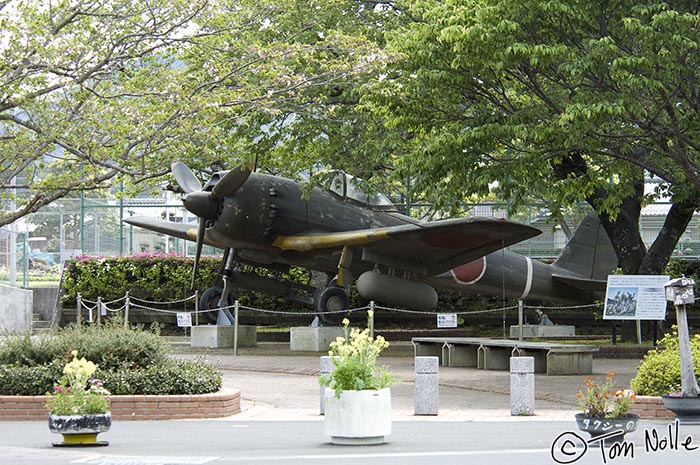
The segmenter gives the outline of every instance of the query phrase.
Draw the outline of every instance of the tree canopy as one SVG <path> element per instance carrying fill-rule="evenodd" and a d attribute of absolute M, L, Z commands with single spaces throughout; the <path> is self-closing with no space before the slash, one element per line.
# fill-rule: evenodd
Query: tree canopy
<path fill-rule="evenodd" d="M 413 135 L 413 152 L 396 163 L 415 177 L 415 184 L 446 204 L 459 200 L 466 190 L 487 193 L 495 180 L 514 207 L 536 195 L 550 200 L 553 212 L 582 199 L 599 211 L 626 274 L 660 273 L 700 202 L 700 179 L 698 172 L 700 141 L 698 48 L 700 44 L 700 16 L 695 2 L 644 2 L 621 0 L 593 0 L 584 2 L 531 0 L 449 0 L 408 2 L 408 19 L 401 29 L 389 35 L 389 53 L 401 54 L 366 98 L 371 109 L 382 114 L 388 123 Z M 673 202 L 660 235 L 647 251 L 638 229 L 641 206 L 661 197 Z M 654 192 L 644 192 L 645 182 L 649 175 L 660 181 Z"/>
<path fill-rule="evenodd" d="M 289 175 L 310 170 L 322 175 L 327 167 L 345 169 L 365 178 L 388 178 L 402 193 L 408 179 L 414 192 L 450 211 L 472 194 L 488 195 L 496 186 L 514 209 L 533 198 L 546 199 L 555 214 L 583 199 L 599 212 L 626 273 L 660 273 L 700 202 L 698 119 L 700 16 L 696 2 L 609 0 L 572 1 L 556 0 L 401 0 L 393 2 L 351 0 L 271 1 L 64 0 L 57 2 L 0 1 L 0 197 L 15 200 L 0 210 L 0 225 L 7 224 L 73 191 L 106 187 L 119 182 L 128 190 L 166 174 L 176 158 L 204 171 L 255 158 L 264 169 Z M 662 232 L 648 250 L 639 233 L 640 208 L 658 198 L 672 201 Z M 645 191 L 645 181 L 652 176 L 658 181 L 656 191 Z"/>
<path fill-rule="evenodd" d="M 0 135 L 0 200 L 5 199 L 0 214 L 0 225 L 5 225 L 75 191 L 110 188 L 118 183 L 127 189 L 168 173 L 175 158 L 189 162 L 196 168 L 216 169 L 251 155 L 247 148 L 274 150 L 274 138 L 289 137 L 286 127 L 294 114 L 320 116 L 322 94 L 339 82 L 367 74 L 374 61 L 375 46 L 361 34 L 347 34 L 336 26 L 343 23 L 342 16 L 361 19 L 364 8 L 356 2 L 239 1 L 235 2 L 136 0 L 0 2 Z M 291 155 L 276 165 L 296 169 L 309 162 L 314 153 L 304 157 L 297 152 L 299 163 L 290 163 Z"/>

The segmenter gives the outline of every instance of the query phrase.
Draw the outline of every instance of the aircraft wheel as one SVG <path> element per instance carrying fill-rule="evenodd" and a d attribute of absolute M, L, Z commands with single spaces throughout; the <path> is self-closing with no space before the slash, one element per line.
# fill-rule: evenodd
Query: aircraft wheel
<path fill-rule="evenodd" d="M 335 286 L 330 286 L 319 291 L 315 297 L 315 311 L 318 317 L 324 324 L 331 325 L 339 325 L 347 315 L 347 313 L 339 311 L 348 309 L 349 305 L 349 299 L 346 292 L 343 288 Z"/>
<path fill-rule="evenodd" d="M 223 290 L 217 287 L 211 287 L 205 290 L 200 299 L 200 307 L 201 315 L 205 318 L 206 322 L 216 324 L 218 315 L 219 301 L 221 298 Z M 225 306 L 231 306 L 233 303 L 230 293 Z M 213 311 L 206 311 L 211 310 Z"/>

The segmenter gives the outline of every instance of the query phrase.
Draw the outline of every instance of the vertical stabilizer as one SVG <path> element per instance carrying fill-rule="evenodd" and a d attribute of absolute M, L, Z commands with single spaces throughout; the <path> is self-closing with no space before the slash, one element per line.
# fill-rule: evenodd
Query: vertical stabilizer
<path fill-rule="evenodd" d="M 556 278 L 582 278 L 582 285 L 586 280 L 595 281 L 605 281 L 609 275 L 617 268 L 618 262 L 615 252 L 609 238 L 596 213 L 591 211 L 583 220 L 563 250 L 560 256 L 552 265 L 558 270 Z"/>

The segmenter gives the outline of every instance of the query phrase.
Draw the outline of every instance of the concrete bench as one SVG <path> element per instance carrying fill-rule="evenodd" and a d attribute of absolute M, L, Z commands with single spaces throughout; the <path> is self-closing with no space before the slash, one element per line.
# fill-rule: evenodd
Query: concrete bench
<path fill-rule="evenodd" d="M 588 374 L 592 373 L 592 363 L 593 355 L 599 348 L 595 346 L 583 345 L 556 344 L 541 342 L 524 342 L 506 339 L 431 337 L 412 338 L 415 356 L 438 356 L 442 366 L 455 367 L 471 367 L 488 370 L 508 370 L 510 356 L 532 356 L 535 361 L 535 372 L 553 375 Z"/>

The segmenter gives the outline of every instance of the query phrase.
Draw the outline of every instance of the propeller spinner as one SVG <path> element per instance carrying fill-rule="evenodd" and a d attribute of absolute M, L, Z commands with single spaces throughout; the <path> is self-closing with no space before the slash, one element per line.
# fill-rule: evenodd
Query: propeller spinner
<path fill-rule="evenodd" d="M 222 202 L 225 197 L 233 195 L 246 181 L 252 172 L 252 164 L 242 164 L 226 173 L 214 186 L 211 191 L 202 190 L 202 185 L 190 168 L 179 160 L 171 165 L 172 172 L 178 184 L 187 195 L 183 198 L 183 203 L 186 209 L 199 217 L 199 221 L 196 244 L 196 252 L 191 285 L 194 289 L 194 282 L 196 277 L 204 239 L 207 220 L 212 220 L 216 218 Z"/>

